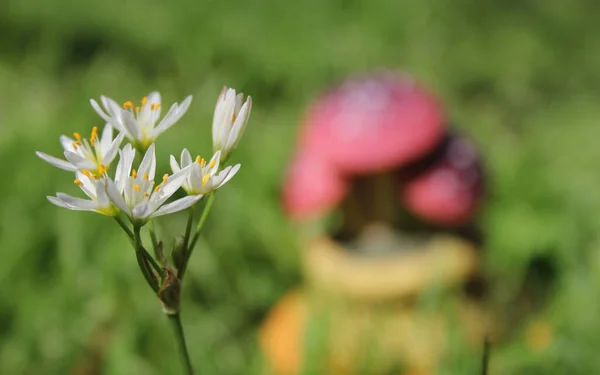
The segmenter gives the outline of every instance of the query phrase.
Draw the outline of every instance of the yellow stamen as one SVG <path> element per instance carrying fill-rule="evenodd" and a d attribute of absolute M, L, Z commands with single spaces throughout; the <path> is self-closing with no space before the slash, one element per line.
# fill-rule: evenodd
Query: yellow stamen
<path fill-rule="evenodd" d="M 156 186 L 155 191 L 156 192 L 158 192 L 161 187 L 161 184 L 160 184 Z"/>
<path fill-rule="evenodd" d="M 134 179 L 137 178 L 137 171 L 134 169 L 132 169 L 132 173 L 131 174 Z"/>
<path fill-rule="evenodd" d="M 206 163 L 206 160 L 203 158 L 202 157 L 200 164 L 202 168 L 204 168 Z"/>
<path fill-rule="evenodd" d="M 89 171 L 84 169 L 83 171 L 82 169 L 82 172 L 85 176 L 90 177 L 91 177 L 91 175 Z"/>
<path fill-rule="evenodd" d="M 158 109 L 160 106 L 160 104 L 156 103 L 152 103 L 150 107 L 151 110 L 158 110 Z"/>
<path fill-rule="evenodd" d="M 149 194 L 148 193 L 144 193 L 144 195 L 147 199 L 149 196 Z"/>
<path fill-rule="evenodd" d="M 77 150 L 78 144 L 77 146 L 77 142 L 73 142 L 72 145 L 73 149 L 76 150 Z"/>
<path fill-rule="evenodd" d="M 74 132 L 73 134 L 76 139 L 76 140 L 80 141 L 81 140 L 81 136 L 78 132 Z"/>
<path fill-rule="evenodd" d="M 92 178 L 95 180 L 98 180 L 98 176 L 96 174 L 92 174 Z"/>
<path fill-rule="evenodd" d="M 74 183 L 80 186 L 84 185 L 83 184 L 81 180 L 77 179 L 76 180 L 75 178 Z"/>
<path fill-rule="evenodd" d="M 195 162 L 200 164 L 201 160 L 201 158 L 202 157 L 198 156 L 195 158 Z"/>
<path fill-rule="evenodd" d="M 216 160 L 212 160 L 209 165 L 210 168 L 213 168 L 215 165 L 216 164 Z"/>
<path fill-rule="evenodd" d="M 162 179 L 163 183 L 167 183 L 166 182 L 169 176 L 168 174 L 164 174 Z"/>
<path fill-rule="evenodd" d="M 123 106 L 124 109 L 133 109 L 134 107 L 134 106 L 133 102 L 129 101 L 128 101 L 124 103 Z"/>
<path fill-rule="evenodd" d="M 106 165 L 102 164 L 100 164 L 98 168 L 99 175 L 100 174 L 104 174 L 107 170 L 107 169 Z"/>
<path fill-rule="evenodd" d="M 210 178 L 210 176 L 208 175 L 204 175 L 202 179 L 202 185 L 205 185 L 208 181 Z"/>
<path fill-rule="evenodd" d="M 135 108 L 136 112 L 139 113 L 140 111 L 140 107 L 139 106 Z"/>
<path fill-rule="evenodd" d="M 82 146 L 82 142 L 78 141 L 76 142 L 75 142 L 78 146 Z"/>
<path fill-rule="evenodd" d="M 133 187 L 133 190 L 138 191 L 140 191 L 140 186 L 137 184 L 136 183 Z"/>
<path fill-rule="evenodd" d="M 143 97 L 142 101 L 141 102 L 142 106 L 145 106 L 147 102 L 147 97 Z"/>
<path fill-rule="evenodd" d="M 143 176 L 146 181 L 150 180 L 149 179 L 149 177 L 147 173 L 144 173 Z"/>

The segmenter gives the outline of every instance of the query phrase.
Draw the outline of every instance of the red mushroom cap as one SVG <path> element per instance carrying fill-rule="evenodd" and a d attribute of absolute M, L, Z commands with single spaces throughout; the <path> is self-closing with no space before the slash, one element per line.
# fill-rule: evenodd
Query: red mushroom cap
<path fill-rule="evenodd" d="M 338 204 L 344 197 L 348 190 L 348 184 L 338 173 L 333 167 L 326 163 L 317 155 L 307 152 L 300 152 L 294 157 L 289 166 L 288 172 L 283 185 L 283 202 L 286 213 L 291 217 L 295 219 L 305 219 L 311 216 L 325 212 Z"/>
<path fill-rule="evenodd" d="M 423 219 L 438 224 L 453 226 L 463 224 L 471 220 L 476 212 L 484 191 L 482 164 L 478 153 L 474 145 L 465 138 L 457 136 L 450 136 L 440 157 L 428 168 L 406 183 L 401 192 L 401 199 L 407 209 Z"/>
<path fill-rule="evenodd" d="M 376 172 L 401 166 L 421 157 L 437 145 L 444 135 L 444 119 L 442 107 L 435 97 L 409 78 L 388 73 L 351 79 L 318 99 L 309 109 L 304 125 L 301 141 L 301 147 L 321 155 L 342 172 L 350 174 L 358 174 Z"/>

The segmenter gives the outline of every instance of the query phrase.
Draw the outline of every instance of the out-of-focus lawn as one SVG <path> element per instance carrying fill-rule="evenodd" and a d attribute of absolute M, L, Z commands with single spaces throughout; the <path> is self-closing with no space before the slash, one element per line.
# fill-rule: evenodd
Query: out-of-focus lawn
<path fill-rule="evenodd" d="M 533 258 L 550 258 L 560 274 L 552 301 L 543 316 L 555 329 L 552 345 L 539 353 L 527 348 L 520 329 L 511 344 L 494 348 L 492 360 L 497 374 L 600 374 L 600 325 L 597 320 L 600 309 L 600 146 L 600 2 L 522 1 L 489 2 L 429 0 L 414 2 L 395 1 L 311 0 L 293 2 L 265 0 L 238 3 L 182 1 L 176 3 L 134 0 L 122 2 L 8 0 L 0 3 L 0 168 L 4 180 L 0 187 L 0 374 L 64 374 L 100 364 L 105 374 L 167 374 L 179 372 L 174 343 L 166 321 L 140 275 L 126 239 L 113 222 L 99 215 L 70 212 L 50 205 L 44 197 L 58 191 L 76 193 L 71 177 L 34 157 L 35 149 L 59 155 L 58 136 L 103 125 L 87 101 L 105 94 L 118 101 L 137 100 L 153 89 L 160 90 L 166 103 L 194 94 L 193 105 L 181 122 L 159 139 L 158 150 L 161 171 L 168 168 L 168 155 L 188 146 L 194 154 L 209 155 L 212 111 L 222 85 L 227 84 L 253 96 L 254 106 L 248 129 L 233 159 L 243 164 L 240 174 L 220 193 L 199 250 L 194 255 L 185 289 L 183 317 L 195 366 L 200 374 L 242 374 L 263 373 L 256 341 L 257 328 L 269 307 L 298 280 L 296 232 L 285 220 L 278 204 L 279 186 L 303 109 L 315 94 L 348 73 L 382 66 L 407 70 L 439 92 L 454 123 L 477 139 L 487 160 L 492 193 L 481 223 L 486 233 L 485 260 L 500 296 L 513 294 L 523 278 L 526 264 Z M 464 352 L 448 359 L 444 374 L 464 374 Z M 182 216 L 179 223 L 164 223 L 158 230 L 171 232 L 186 220 Z"/>

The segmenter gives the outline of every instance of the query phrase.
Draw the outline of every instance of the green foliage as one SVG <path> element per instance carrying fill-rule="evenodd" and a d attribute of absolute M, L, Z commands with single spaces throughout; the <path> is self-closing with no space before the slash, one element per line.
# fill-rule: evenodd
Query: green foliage
<path fill-rule="evenodd" d="M 256 341 L 257 328 L 269 307 L 290 287 L 298 282 L 296 233 L 283 217 L 278 200 L 279 186 L 303 109 L 316 93 L 350 73 L 383 66 L 408 70 L 440 93 L 455 124 L 478 141 L 486 157 L 490 182 L 490 201 L 481 220 L 486 236 L 485 257 L 500 295 L 514 295 L 531 258 L 549 257 L 561 275 L 553 299 L 544 316 L 555 328 L 553 344 L 545 351 L 533 354 L 518 334 L 513 343 L 492 348 L 492 366 L 495 374 L 590 374 L 600 372 L 600 361 L 594 350 L 600 346 L 600 330 L 597 318 L 600 277 L 599 219 L 600 151 L 596 144 L 600 131 L 600 27 L 597 20 L 600 2 L 529 1 L 479 2 L 465 0 L 379 1 L 335 0 L 226 2 L 181 0 L 177 3 L 154 1 L 104 2 L 11 0 L 0 2 L 0 151 L 2 175 L 7 178 L 0 191 L 0 374 L 65 374 L 76 368 L 99 368 L 106 374 L 178 374 L 174 341 L 159 306 L 141 278 L 127 240 L 112 221 L 90 214 L 69 212 L 50 205 L 44 197 L 58 191 L 73 193 L 77 190 L 65 173 L 49 167 L 34 156 L 35 149 L 59 155 L 58 134 L 85 133 L 100 122 L 87 100 L 105 94 L 119 101 L 140 100 L 145 93 L 158 88 L 166 101 L 181 101 L 189 92 L 195 96 L 190 110 L 174 129 L 162 135 L 157 150 L 162 170 L 168 168 L 167 155 L 188 146 L 193 154 L 209 155 L 212 110 L 223 83 L 253 96 L 254 106 L 248 129 L 232 160 L 243 165 L 235 181 L 221 190 L 186 279 L 183 318 L 195 366 L 200 374 L 259 374 L 262 368 Z M 446 374 L 472 373 L 474 352 L 457 351 Z M 186 222 L 183 213 L 176 223 L 159 223 L 158 231 L 172 234 Z"/>

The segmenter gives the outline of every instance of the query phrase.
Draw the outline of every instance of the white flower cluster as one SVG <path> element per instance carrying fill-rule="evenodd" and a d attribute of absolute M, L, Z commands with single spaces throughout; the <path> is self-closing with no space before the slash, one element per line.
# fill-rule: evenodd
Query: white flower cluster
<path fill-rule="evenodd" d="M 127 215 L 134 225 L 142 226 L 152 218 L 176 212 L 191 207 L 206 195 L 224 185 L 238 172 L 240 165 L 230 166 L 220 169 L 238 143 L 243 133 L 249 117 L 252 103 L 250 97 L 243 103 L 243 94 L 236 94 L 236 90 L 225 87 L 219 97 L 213 119 L 213 156 L 208 162 L 199 156 L 192 160 L 190 152 L 186 148 L 182 151 L 179 164 L 171 154 L 170 163 L 173 174 L 164 174 L 158 184 L 154 182 L 156 171 L 155 139 L 176 123 L 186 112 L 193 98 L 189 95 L 181 104 L 175 103 L 160 121 L 161 99 L 159 92 L 153 92 L 143 98 L 139 107 L 129 100 L 120 106 L 112 99 L 102 96 L 101 101 L 104 110 L 94 99 L 89 102 L 106 123 L 100 136 L 97 127 L 93 128 L 89 138 L 84 138 L 78 133 L 74 133 L 73 138 L 61 136 L 60 141 L 64 150 L 64 160 L 39 152 L 35 154 L 52 165 L 75 174 L 75 182 L 89 199 L 78 198 L 62 193 L 47 197 L 50 202 L 58 206 L 72 210 L 91 211 L 110 216 Z M 186 197 L 165 203 L 180 187 L 187 193 Z M 144 157 L 134 169 L 137 151 Z M 118 153 L 119 159 L 113 174 L 111 167 Z M 130 141 L 121 148 L 124 138 Z"/>

